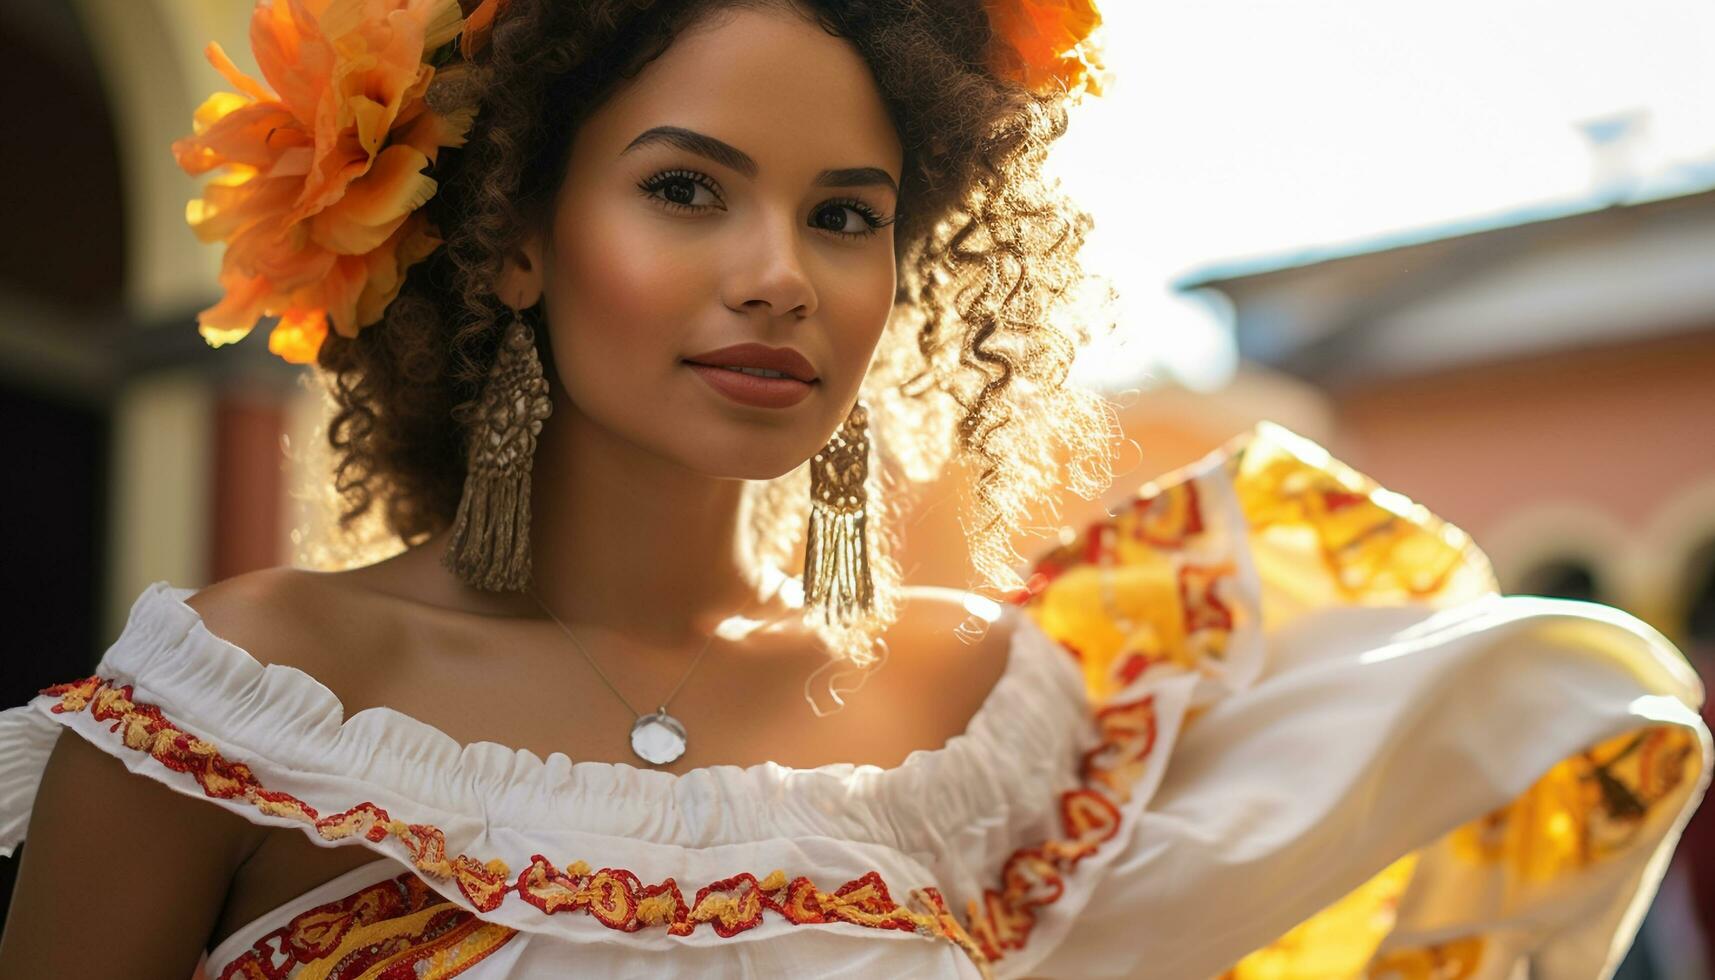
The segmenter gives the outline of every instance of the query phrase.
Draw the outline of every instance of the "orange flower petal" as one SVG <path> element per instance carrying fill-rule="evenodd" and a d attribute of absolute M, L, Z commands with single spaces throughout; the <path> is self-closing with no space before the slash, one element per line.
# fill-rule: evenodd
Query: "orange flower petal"
<path fill-rule="evenodd" d="M 238 163 L 260 168 L 271 165 L 278 153 L 303 141 L 304 135 L 291 115 L 276 103 L 251 103 L 226 112 L 215 119 L 199 134 L 174 141 L 171 146 L 176 161 L 186 173 L 195 176 L 227 163 Z M 218 110 L 210 109 L 208 118 Z"/>
<path fill-rule="evenodd" d="M 247 274 L 264 276 L 272 283 L 278 297 L 283 298 L 300 288 L 318 281 L 329 273 L 338 256 L 310 242 L 307 225 L 283 223 L 277 214 L 266 214 L 261 218 L 246 225 L 229 241 L 225 262 Z M 276 301 L 271 304 L 274 311 L 293 305 L 317 305 Z"/>
<path fill-rule="evenodd" d="M 396 134 L 429 109 L 424 98 L 431 83 L 436 74 L 436 70 L 433 66 L 425 64 L 411 85 L 402 93 L 397 111 L 393 118 L 390 129 L 392 133 Z"/>
<path fill-rule="evenodd" d="M 431 112 L 424 113 L 408 130 L 398 136 L 396 145 L 409 146 L 424 154 L 431 163 L 436 160 L 441 149 L 464 146 L 478 109 L 473 106 L 447 115 Z"/>
<path fill-rule="evenodd" d="M 369 155 L 357 142 L 355 134 L 342 137 L 338 135 L 330 137 L 334 145 L 324 150 L 318 142 L 318 151 L 305 178 L 303 189 L 292 213 L 292 220 L 297 221 L 310 217 L 338 199 L 345 191 L 350 182 L 368 171 L 372 161 Z"/>
<path fill-rule="evenodd" d="M 1001 77 L 1012 79 L 1038 93 L 1058 86 L 1073 92 L 1083 87 L 1098 95 L 1102 92 L 1098 77 L 1092 70 L 1102 67 L 1090 37 L 1102 20 L 1092 0 L 990 0 L 989 11 L 996 42 L 991 57 L 991 68 Z"/>
<path fill-rule="evenodd" d="M 462 0 L 255 0 L 249 36 L 263 82 L 243 74 L 217 45 L 206 55 L 238 92 L 219 93 L 205 101 L 193 120 L 193 134 L 172 145 L 176 160 L 188 173 L 217 172 L 199 198 L 187 203 L 186 220 L 201 240 L 226 242 L 221 278 L 225 296 L 199 316 L 199 326 L 210 343 L 228 343 L 246 334 L 261 315 L 286 315 L 271 334 L 270 349 L 291 361 L 309 361 L 328 330 L 350 335 L 380 320 L 411 268 L 441 244 L 421 210 L 437 188 L 424 170 L 444 146 L 463 144 L 475 111 L 442 117 L 427 108 L 425 96 L 436 70 L 423 61 L 428 51 L 453 39 L 464 25 Z M 490 21 L 505 0 L 480 3 Z"/>
<path fill-rule="evenodd" d="M 314 150 L 312 146 L 299 146 L 281 152 L 264 176 L 269 178 L 302 177 L 306 175 L 313 164 Z"/>
<path fill-rule="evenodd" d="M 219 278 L 226 294 L 215 304 L 197 314 L 199 332 L 210 346 L 217 347 L 239 340 L 248 334 L 258 319 L 265 314 L 265 302 L 271 286 L 263 277 L 249 276 L 230 270 L 223 270 Z"/>
<path fill-rule="evenodd" d="M 464 17 L 459 0 L 436 0 L 425 29 L 424 47 L 426 51 L 433 51 L 457 37 L 463 25 Z"/>
<path fill-rule="evenodd" d="M 385 18 L 367 16 L 349 25 L 328 23 L 329 34 L 337 39 L 335 47 L 362 53 L 342 60 L 330 80 L 339 96 L 339 113 L 331 117 L 324 113 L 317 117 L 318 135 L 329 124 L 343 129 L 355 124 L 359 142 L 373 156 L 380 149 L 381 141 L 406 102 L 421 94 L 433 69 L 422 63 L 428 9 L 420 2 L 392 12 Z"/>
<path fill-rule="evenodd" d="M 396 297 L 402 286 L 409 268 L 430 255 L 443 241 L 429 224 L 424 212 L 418 211 L 413 213 L 388 242 L 388 246 L 376 250 L 367 257 L 367 278 L 356 306 L 356 321 L 359 329 L 381 321 L 387 306 Z"/>
<path fill-rule="evenodd" d="M 439 150 L 446 147 L 462 147 L 466 142 L 470 129 L 474 123 L 478 108 L 475 104 L 445 115 L 425 108 L 414 116 L 408 126 L 394 134 L 394 143 L 411 146 L 421 152 L 432 163 L 437 159 Z"/>
<path fill-rule="evenodd" d="M 313 364 L 328 332 L 326 313 L 321 310 L 301 310 L 293 309 L 286 312 L 270 332 L 268 342 L 269 351 L 292 364 Z"/>
<path fill-rule="evenodd" d="M 318 21 L 329 5 L 329 0 L 261 0 L 253 10 L 250 29 L 252 51 L 264 78 L 278 95 L 278 99 L 306 124 L 313 121 L 337 59 L 335 51 L 321 30 Z M 352 0 L 337 0 L 349 4 Z"/>
<path fill-rule="evenodd" d="M 362 254 L 380 246 L 396 231 L 404 217 L 424 204 L 433 196 L 438 184 L 421 170 L 429 163 L 423 154 L 410 146 L 395 145 L 386 148 L 366 176 L 351 183 L 341 199 L 314 216 L 310 223 L 312 240 L 322 247 L 344 255 Z"/>
<path fill-rule="evenodd" d="M 295 192 L 295 181 L 252 177 L 238 182 L 211 181 L 200 197 L 187 202 L 186 220 L 199 239 L 206 243 L 230 240 L 250 224 L 262 220 L 289 204 Z"/>
<path fill-rule="evenodd" d="M 507 0 L 483 0 L 466 18 L 460 41 L 461 56 L 469 62 L 485 48 L 490 38 L 495 20 L 503 12 L 507 5 Z"/>
<path fill-rule="evenodd" d="M 364 96 L 357 96 L 345 102 L 345 109 L 350 115 L 357 134 L 357 142 L 372 159 L 379 153 L 391 122 L 392 113 L 389 107 Z"/>
<path fill-rule="evenodd" d="M 199 135 L 207 131 L 209 127 L 231 113 L 252 104 L 253 100 L 237 93 L 218 91 L 208 97 L 193 114 L 193 133 Z"/>
<path fill-rule="evenodd" d="M 217 42 L 210 42 L 205 48 L 205 57 L 222 76 L 239 91 L 258 101 L 275 101 L 275 96 L 267 88 L 238 69 Z"/>
<path fill-rule="evenodd" d="M 338 256 L 328 274 L 321 279 L 315 288 L 302 290 L 299 295 L 318 295 L 325 306 L 330 326 L 344 337 L 356 337 L 359 327 L 356 310 L 358 301 L 367 279 L 368 265 L 363 256 Z"/>

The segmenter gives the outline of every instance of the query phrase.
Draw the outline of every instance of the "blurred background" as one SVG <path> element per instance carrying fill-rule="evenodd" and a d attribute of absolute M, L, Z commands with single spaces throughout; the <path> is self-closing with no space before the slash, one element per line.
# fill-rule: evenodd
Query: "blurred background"
<path fill-rule="evenodd" d="M 1097 220 L 1088 262 L 1121 289 L 1120 330 L 1079 362 L 1079 377 L 1113 395 L 1128 440 L 1114 497 L 1210 451 L 1263 418 L 1277 421 L 1470 532 L 1492 559 L 1507 591 L 1594 599 L 1634 612 L 1677 641 L 1707 678 L 1715 653 L 1715 5 L 1685 0 L 1451 0 L 1412 7 L 1345 1 L 1152 3 L 1103 3 L 1111 90 L 1076 110 L 1054 167 Z M 12 477 L 0 483 L 11 654 L 0 661 L 0 704 L 19 705 L 44 683 L 84 673 L 121 628 L 132 599 L 155 579 L 195 587 L 263 565 L 322 562 L 328 537 L 320 393 L 305 375 L 266 353 L 265 331 L 215 352 L 196 335 L 193 314 L 213 301 L 218 249 L 196 243 L 183 212 L 196 189 L 167 151 L 205 94 L 225 86 L 201 53 L 215 39 L 248 71 L 247 0 L 0 0 L 0 185 L 14 231 L 0 240 L 0 401 Z M 1697 815 L 1620 978 L 1707 978 L 1715 919 L 1715 829 L 1707 812 Z M 909 533 L 903 563 L 916 581 L 962 585 L 967 574 L 954 510 L 932 492 Z M 1071 499 L 1061 518 L 1074 527 L 1102 505 Z"/>

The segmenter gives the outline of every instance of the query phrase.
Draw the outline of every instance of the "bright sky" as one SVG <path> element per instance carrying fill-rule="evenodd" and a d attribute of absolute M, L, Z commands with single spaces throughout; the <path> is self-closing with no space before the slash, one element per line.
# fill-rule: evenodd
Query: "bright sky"
<path fill-rule="evenodd" d="M 1116 278 L 1124 340 L 1079 364 L 1082 379 L 1111 387 L 1132 387 L 1173 376 L 1195 387 L 1217 386 L 1232 368 L 1231 344 L 1219 318 L 1167 290 L 1171 278 L 1211 263 L 1351 241 L 1545 202 L 1580 198 L 1592 189 L 1592 153 L 1580 123 L 1640 109 L 1648 113 L 1648 141 L 1636 160 L 1644 173 L 1715 156 L 1715 3 L 1668 0 L 1447 0 L 1427 5 L 1351 0 L 1199 0 L 1195 2 L 1098 1 L 1105 20 L 1107 65 L 1115 74 L 1107 95 L 1077 108 L 1052 168 L 1098 221 L 1086 252 L 1093 270 Z"/>

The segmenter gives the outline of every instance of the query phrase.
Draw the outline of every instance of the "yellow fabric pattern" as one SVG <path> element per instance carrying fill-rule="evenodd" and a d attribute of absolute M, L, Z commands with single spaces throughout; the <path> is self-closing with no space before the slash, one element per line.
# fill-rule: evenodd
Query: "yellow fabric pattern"
<path fill-rule="evenodd" d="M 1489 561 L 1464 532 L 1340 462 L 1314 443 L 1266 422 L 1204 461 L 1146 485 L 1113 514 L 1042 557 L 1021 598 L 1041 625 L 1079 658 L 1092 701 L 1098 705 L 1145 673 L 1160 668 L 1195 671 L 1216 679 L 1261 670 L 1231 649 L 1245 615 L 1258 609 L 1265 634 L 1306 613 L 1336 605 L 1454 605 L 1498 591 Z M 1570 873 L 1623 848 L 1654 805 L 1695 775 L 1697 741 L 1693 731 L 1666 725 L 1625 734 L 1561 762 L 1514 802 L 1453 832 L 1447 842 L 1485 876 L 1479 887 L 1510 897 L 1531 883 Z M 1447 980 L 1476 975 L 1486 953 L 1483 935 L 1445 937 L 1433 944 L 1399 947 L 1386 943 L 1422 854 L 1404 854 L 1367 882 L 1226 971 L 1220 980 L 1303 980 L 1367 976 Z M 1243 526 L 1222 526 L 1217 496 L 1236 500 Z M 1202 704 L 1193 706 L 1187 726 L 1194 726 Z"/>

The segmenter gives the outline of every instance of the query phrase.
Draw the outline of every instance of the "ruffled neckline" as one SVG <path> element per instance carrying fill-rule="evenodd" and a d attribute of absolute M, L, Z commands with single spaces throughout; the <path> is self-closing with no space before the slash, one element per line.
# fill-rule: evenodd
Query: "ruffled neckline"
<path fill-rule="evenodd" d="M 461 744 L 436 726 L 386 706 L 367 707 L 347 717 L 344 705 L 329 688 L 296 666 L 261 663 L 247 651 L 212 632 L 185 599 L 197 590 L 152 582 L 135 601 L 123 632 L 104 657 L 97 673 L 138 686 L 137 698 L 156 702 L 169 717 L 244 761 L 258 760 L 295 771 L 371 784 L 393 800 L 517 829 L 564 827 L 571 819 L 587 830 L 694 847 L 807 834 L 849 836 L 894 846 L 927 847 L 973 823 L 988 825 L 1023 806 L 1051 805 L 1054 788 L 1071 778 L 1071 762 L 1093 737 L 1081 676 L 1071 658 L 1020 606 L 1002 605 L 1001 624 L 1012 625 L 1006 667 L 965 728 L 940 747 L 915 749 L 895 767 L 839 762 L 801 769 L 766 761 L 749 765 L 717 764 L 677 773 L 600 760 L 574 760 L 558 750 L 544 757 L 491 740 Z M 763 800 L 768 805 L 721 807 L 721 821 L 705 819 L 711 803 L 740 797 Z M 728 839 L 706 839 L 717 826 Z"/>

